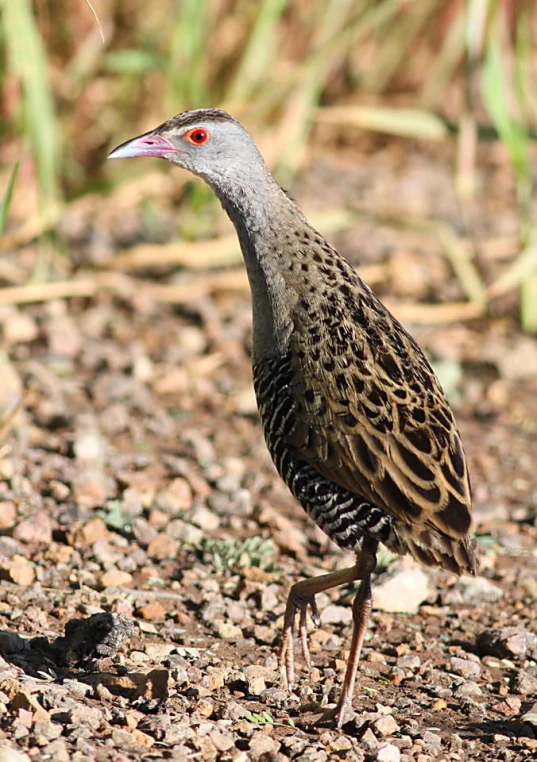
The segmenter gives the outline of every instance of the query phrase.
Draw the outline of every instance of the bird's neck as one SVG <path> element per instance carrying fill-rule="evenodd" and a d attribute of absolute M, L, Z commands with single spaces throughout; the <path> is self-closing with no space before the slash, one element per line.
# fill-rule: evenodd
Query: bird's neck
<path fill-rule="evenodd" d="M 263 166 L 263 171 L 246 185 L 221 182 L 213 186 L 225 210 L 236 228 L 244 258 L 252 294 L 253 324 L 253 351 L 254 361 L 281 354 L 287 350 L 292 329 L 292 318 L 295 306 L 300 297 L 296 283 L 288 277 L 294 252 L 289 242 L 297 226 L 308 226 L 301 213 Z"/>

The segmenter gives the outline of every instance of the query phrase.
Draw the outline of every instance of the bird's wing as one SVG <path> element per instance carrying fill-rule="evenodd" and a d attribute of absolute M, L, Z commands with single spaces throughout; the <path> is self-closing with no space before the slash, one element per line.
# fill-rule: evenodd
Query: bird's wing
<path fill-rule="evenodd" d="M 309 463 L 328 479 L 382 507 L 397 519 L 417 527 L 426 525 L 455 538 L 464 536 L 471 527 L 469 480 L 464 453 L 452 413 L 432 369 L 414 340 L 367 288 L 366 303 L 375 300 L 373 315 L 367 308 L 349 317 L 348 306 L 340 309 L 336 303 L 328 318 L 316 317 L 311 309 L 297 310 L 291 348 L 293 372 L 290 388 L 299 415 L 288 442 L 297 457 Z"/>

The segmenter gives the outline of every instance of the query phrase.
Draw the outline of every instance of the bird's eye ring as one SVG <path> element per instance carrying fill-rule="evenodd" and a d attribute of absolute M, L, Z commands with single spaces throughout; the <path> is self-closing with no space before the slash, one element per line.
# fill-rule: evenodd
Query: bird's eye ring
<path fill-rule="evenodd" d="M 204 128 L 199 127 L 195 127 L 184 134 L 184 139 L 192 145 L 199 146 L 206 144 L 210 140 L 210 135 L 208 131 Z"/>

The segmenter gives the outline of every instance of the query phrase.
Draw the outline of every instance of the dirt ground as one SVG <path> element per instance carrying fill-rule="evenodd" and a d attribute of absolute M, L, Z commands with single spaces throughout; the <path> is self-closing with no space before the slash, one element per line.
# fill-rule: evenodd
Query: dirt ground
<path fill-rule="evenodd" d="M 463 579 L 383 554 L 374 580 L 375 602 L 351 718 L 340 732 L 316 724 L 320 707 L 334 702 L 342 680 L 350 635 L 352 587 L 319 596 L 321 627 L 311 629 L 312 670 L 300 664 L 294 692 L 284 691 L 276 659 L 286 595 L 291 582 L 351 563 L 305 517 L 277 476 L 262 440 L 251 384 L 249 295 L 245 288 L 221 279 L 208 293 L 198 287 L 216 276 L 161 264 L 135 272 L 140 289 L 97 288 L 95 294 L 18 306 L 0 301 L 3 337 L 1 407 L 5 416 L 23 392 L 24 404 L 0 446 L 0 760 L 111 761 L 162 759 L 282 762 L 335 760 L 394 762 L 528 760 L 537 758 L 537 341 L 518 332 L 514 298 L 499 299 L 490 317 L 471 320 L 461 307 L 465 297 L 433 229 L 415 220 L 441 220 L 464 236 L 466 224 L 480 240 L 480 267 L 489 283 L 516 252 L 512 186 L 504 161 L 490 147 L 480 159 L 482 189 L 462 213 L 453 190 L 450 152 L 408 150 L 406 145 L 379 145 L 356 156 L 349 147 L 334 151 L 320 133 L 308 167 L 291 192 L 307 210 L 347 209 L 349 221 L 327 235 L 350 259 L 371 274 L 375 289 L 407 324 L 431 358 L 452 401 L 470 462 L 481 564 L 477 579 Z M 173 203 L 163 200 L 158 224 L 149 224 L 138 190 L 125 202 L 102 199 L 67 209 L 62 225 L 69 253 L 86 280 L 123 248 L 175 236 Z M 157 297 L 163 284 L 192 290 L 192 298 L 169 304 Z M 5 257 L 15 265 L 31 263 L 36 249 L 30 245 Z M 158 174 L 164 190 L 177 180 Z"/>

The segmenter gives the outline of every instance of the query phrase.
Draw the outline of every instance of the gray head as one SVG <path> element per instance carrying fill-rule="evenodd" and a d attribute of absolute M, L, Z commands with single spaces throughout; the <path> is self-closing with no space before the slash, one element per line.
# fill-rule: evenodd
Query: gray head
<path fill-rule="evenodd" d="M 257 179 L 260 171 L 266 175 L 267 170 L 260 154 L 252 139 L 240 123 L 225 111 L 217 109 L 200 109 L 181 113 L 170 119 L 153 130 L 128 141 L 119 146 L 110 153 L 109 158 L 150 157 L 163 158 L 203 178 L 218 190 L 224 188 L 232 182 L 242 179 L 246 183 L 252 182 L 252 175 Z"/>

